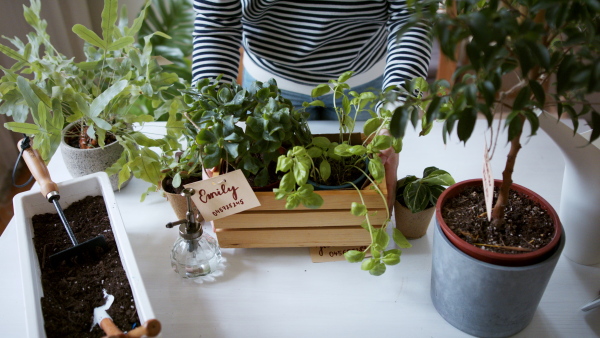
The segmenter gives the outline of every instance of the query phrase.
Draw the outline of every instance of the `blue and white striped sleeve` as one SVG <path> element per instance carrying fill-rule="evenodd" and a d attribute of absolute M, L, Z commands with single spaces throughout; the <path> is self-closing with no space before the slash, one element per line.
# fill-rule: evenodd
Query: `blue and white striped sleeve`
<path fill-rule="evenodd" d="M 412 28 L 403 35 L 399 42 L 397 33 L 410 18 L 411 13 L 407 6 L 406 1 L 390 1 L 390 18 L 388 22 L 387 60 L 384 76 L 383 89 L 393 85 L 399 85 L 416 77 L 426 77 L 431 57 L 431 52 L 430 27 L 422 24 Z"/>
<path fill-rule="evenodd" d="M 202 78 L 214 78 L 223 73 L 222 81 L 229 82 L 235 82 L 237 76 L 240 59 L 239 49 L 241 45 L 242 35 L 241 14 L 242 16 L 241 4 L 240 0 L 194 0 L 193 4 L 196 15 L 194 24 L 192 66 L 192 85 Z"/>

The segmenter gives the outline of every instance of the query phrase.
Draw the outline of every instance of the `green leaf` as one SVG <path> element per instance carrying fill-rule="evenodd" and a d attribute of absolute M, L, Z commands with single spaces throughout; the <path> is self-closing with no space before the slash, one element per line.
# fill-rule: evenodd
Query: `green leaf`
<path fill-rule="evenodd" d="M 476 123 L 477 117 L 477 111 L 471 107 L 466 107 L 461 113 L 460 119 L 459 119 L 457 127 L 457 134 L 460 141 L 466 142 L 470 137 L 474 129 Z"/>
<path fill-rule="evenodd" d="M 520 90 L 515 99 L 513 105 L 512 109 L 515 110 L 522 110 L 527 104 L 529 100 L 530 94 L 531 96 L 531 91 L 529 86 L 525 86 Z"/>
<path fill-rule="evenodd" d="M 368 136 L 376 132 L 382 124 L 383 120 L 379 118 L 371 118 L 365 122 L 363 129 L 364 134 Z"/>
<path fill-rule="evenodd" d="M 394 111 L 390 124 L 390 131 L 393 136 L 397 138 L 403 138 L 405 133 L 406 127 L 409 119 L 410 111 L 409 107 L 404 106 L 397 107 Z"/>
<path fill-rule="evenodd" d="M 178 188 L 181 185 L 182 181 L 180 173 L 177 173 L 173 176 L 172 185 L 174 188 Z"/>
<path fill-rule="evenodd" d="M 413 246 L 410 243 L 402 233 L 401 231 L 394 227 L 392 230 L 393 232 L 392 236 L 393 240 L 398 247 L 401 248 L 409 248 Z"/>
<path fill-rule="evenodd" d="M 114 33 L 113 33 L 116 28 L 115 24 L 116 24 L 118 17 L 118 0 L 104 0 L 104 6 L 103 10 L 101 14 L 101 27 L 104 41 L 107 46 L 111 44 L 113 37 Z"/>
<path fill-rule="evenodd" d="M 328 84 L 320 84 L 312 90 L 311 95 L 313 98 L 319 97 L 326 94 L 330 92 L 331 89 L 330 88 Z"/>
<path fill-rule="evenodd" d="M 115 41 L 110 44 L 107 48 L 107 50 L 112 51 L 123 49 L 125 47 L 133 44 L 135 40 L 133 37 L 129 36 L 124 36 L 126 37 L 122 37 Z"/>
<path fill-rule="evenodd" d="M 353 263 L 360 262 L 365 258 L 365 253 L 361 251 L 354 250 L 350 250 L 345 253 L 344 254 L 345 259 L 349 262 Z"/>
<path fill-rule="evenodd" d="M 303 198 L 302 199 L 302 204 L 306 207 L 311 209 L 315 209 L 319 208 L 323 205 L 324 201 L 322 197 L 318 194 L 317 193 L 313 193 L 308 196 Z"/>
<path fill-rule="evenodd" d="M 361 268 L 362 270 L 369 271 L 373 268 L 374 268 L 377 262 L 374 259 L 370 258 L 369 258 L 362 261 Z"/>
<path fill-rule="evenodd" d="M 455 184 L 455 181 L 449 173 L 443 170 L 436 170 L 432 172 L 431 172 L 425 177 L 421 179 L 421 183 L 426 183 L 432 185 L 436 185 L 449 186 Z"/>
<path fill-rule="evenodd" d="M 0 52 L 9 57 L 20 62 L 27 62 L 27 59 L 23 57 L 20 53 L 2 44 L 0 44 Z"/>
<path fill-rule="evenodd" d="M 351 205 L 351 213 L 355 216 L 362 216 L 366 215 L 368 210 L 364 204 L 361 204 L 356 202 L 352 202 Z"/>
<path fill-rule="evenodd" d="M 72 31 L 85 41 L 99 48 L 106 49 L 107 45 L 96 33 L 84 26 L 80 24 L 73 25 Z"/>
<path fill-rule="evenodd" d="M 113 98 L 120 94 L 128 85 L 128 80 L 120 80 L 108 88 L 101 94 L 93 100 L 90 106 L 89 117 L 96 117 L 103 111 Z"/>
<path fill-rule="evenodd" d="M 542 109 L 545 103 L 545 92 L 542 86 L 539 82 L 535 81 L 529 81 L 529 84 L 530 88 L 534 95 L 538 103 L 538 108 Z"/>
<path fill-rule="evenodd" d="M 17 133 L 21 133 L 29 135 L 35 135 L 40 133 L 40 128 L 36 124 L 17 122 L 8 122 L 4 124 L 5 128 L 12 131 Z"/>
<path fill-rule="evenodd" d="M 400 255 L 393 253 L 388 253 L 387 255 L 386 253 L 382 259 L 383 263 L 387 265 L 398 265 L 396 264 L 400 263 Z"/>
<path fill-rule="evenodd" d="M 323 181 L 327 181 L 328 179 L 331 175 L 331 165 L 327 160 L 323 159 L 319 166 L 319 171 L 320 175 L 323 180 Z"/>
<path fill-rule="evenodd" d="M 386 265 L 378 262 L 369 270 L 369 273 L 374 276 L 379 276 L 385 273 L 386 269 Z"/>
<path fill-rule="evenodd" d="M 412 213 L 416 213 L 425 210 L 429 202 L 430 198 L 430 191 L 428 186 L 415 181 L 408 184 L 405 189 L 403 195 L 405 203 L 408 209 L 410 209 Z"/>

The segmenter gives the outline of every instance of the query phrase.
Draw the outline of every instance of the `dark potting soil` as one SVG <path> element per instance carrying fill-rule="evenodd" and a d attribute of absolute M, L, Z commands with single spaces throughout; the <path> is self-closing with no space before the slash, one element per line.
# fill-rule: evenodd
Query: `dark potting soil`
<path fill-rule="evenodd" d="M 346 184 L 348 182 L 352 182 L 359 178 L 367 168 L 365 163 L 361 158 L 351 157 L 349 158 L 345 158 L 341 161 L 336 161 L 330 158 L 329 162 L 331 166 L 331 176 L 325 181 L 314 177 L 310 177 L 318 184 L 329 186 L 338 186 Z M 317 160 L 315 162 L 315 166 L 319 168 L 321 161 Z M 354 189 L 352 186 L 348 189 Z"/>
<path fill-rule="evenodd" d="M 505 213 L 504 224 L 499 226 L 492 226 L 487 217 L 483 190 L 481 186 L 467 187 L 463 192 L 447 200 L 442 211 L 442 217 L 451 230 L 462 239 L 485 250 L 502 253 L 515 254 L 534 251 L 543 247 L 551 241 L 554 235 L 554 227 L 550 215 L 535 202 L 511 189 L 510 191 L 508 205 Z M 494 194 L 494 203 L 499 193 L 496 187 Z M 509 249 L 506 247 L 520 249 Z"/>
<path fill-rule="evenodd" d="M 88 196 L 64 209 L 65 216 L 80 244 L 101 234 L 105 237 L 108 245 L 107 252 L 100 253 L 98 257 L 89 257 L 82 261 L 68 265 L 64 263 L 55 267 L 49 266 L 48 256 L 73 246 L 57 214 L 50 213 L 35 215 L 32 219 L 34 231 L 34 246 L 40 263 L 43 294 L 41 301 L 45 330 L 48 337 L 103 337 L 104 333 L 97 324 L 91 332 L 94 308 L 105 304 L 103 289 L 115 297 L 112 305 L 107 311 L 117 326 L 124 331 L 129 331 L 134 324 L 139 325 L 140 323 L 129 282 L 123 269 L 105 205 L 102 196 Z"/>
<path fill-rule="evenodd" d="M 192 177 L 188 177 L 181 180 L 181 183 L 179 187 L 175 188 L 173 187 L 172 183 L 173 179 L 171 177 L 167 177 L 165 178 L 162 186 L 165 191 L 169 193 L 176 194 L 180 194 L 183 190 L 185 185 L 202 180 L 202 177 L 193 176 Z"/>

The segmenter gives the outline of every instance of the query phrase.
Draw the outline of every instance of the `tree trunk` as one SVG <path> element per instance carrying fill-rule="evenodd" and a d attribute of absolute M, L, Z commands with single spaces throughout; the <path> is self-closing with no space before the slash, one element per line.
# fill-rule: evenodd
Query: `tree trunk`
<path fill-rule="evenodd" d="M 520 122 L 521 125 L 519 133 L 510 141 L 511 145 L 504 170 L 502 176 L 502 182 L 497 200 L 492 211 L 492 225 L 502 226 L 504 219 L 505 209 L 508 203 L 508 200 L 510 188 L 513 182 L 512 177 L 517 155 L 521 148 L 520 139 L 525 120 L 524 116 L 520 116 L 521 121 Z"/>

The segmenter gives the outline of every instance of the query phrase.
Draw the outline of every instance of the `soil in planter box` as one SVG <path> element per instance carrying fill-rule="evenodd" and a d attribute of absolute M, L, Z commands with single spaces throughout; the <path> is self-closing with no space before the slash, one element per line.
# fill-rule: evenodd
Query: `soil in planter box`
<path fill-rule="evenodd" d="M 442 211 L 442 217 L 451 230 L 462 239 L 485 250 L 502 253 L 514 254 L 535 251 L 549 243 L 554 235 L 554 227 L 550 215 L 535 202 L 511 189 L 508 204 L 506 208 L 504 225 L 499 227 L 492 227 L 487 217 L 483 190 L 481 186 L 467 188 L 456 196 L 447 200 Z M 494 192 L 494 204 L 498 195 L 497 186 Z M 515 250 L 508 248 L 520 248 Z"/>
<path fill-rule="evenodd" d="M 44 296 L 41 301 L 46 333 L 48 337 L 103 337 L 104 333 L 97 324 L 90 333 L 93 320 L 93 308 L 104 305 L 103 290 L 115 297 L 113 304 L 107 311 L 117 326 L 124 331 L 130 330 L 133 324 L 139 325 L 140 321 L 138 316 L 129 282 L 123 269 L 105 205 L 102 196 L 89 196 L 71 205 L 63 211 L 72 228 L 76 238 L 81 243 L 99 235 L 104 235 L 108 245 L 108 251 L 102 254 L 96 259 L 88 259 L 74 266 L 62 265 L 54 268 L 48 265 L 48 256 L 73 246 L 57 214 L 45 214 L 35 215 L 32 219 L 34 231 L 34 246 L 41 266 L 41 279 Z"/>

